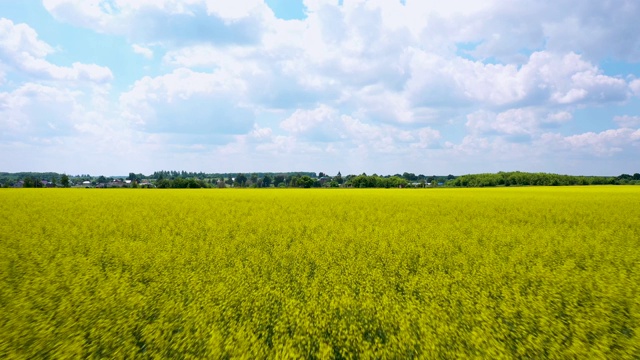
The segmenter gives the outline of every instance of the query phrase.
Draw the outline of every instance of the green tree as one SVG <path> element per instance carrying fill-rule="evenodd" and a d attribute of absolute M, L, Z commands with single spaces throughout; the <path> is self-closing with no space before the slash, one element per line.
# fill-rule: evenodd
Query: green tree
<path fill-rule="evenodd" d="M 28 176 L 30 177 L 25 177 L 23 180 L 23 187 L 27 188 L 31 188 L 35 187 L 35 181 L 32 177 Z"/>
<path fill-rule="evenodd" d="M 335 177 L 334 176 L 333 181 L 337 182 L 340 185 L 342 185 L 344 181 L 342 177 L 340 170 Z"/>
<path fill-rule="evenodd" d="M 62 174 L 62 177 L 60 179 L 60 183 L 65 187 L 69 187 L 69 175 L 65 174 Z"/>
<path fill-rule="evenodd" d="M 285 176 L 283 175 L 276 175 L 273 180 L 273 183 L 275 187 L 278 187 L 280 184 L 285 182 Z"/>
<path fill-rule="evenodd" d="M 241 173 L 237 175 L 235 181 L 239 186 L 244 187 L 247 181 L 247 177 L 243 174 Z"/>
<path fill-rule="evenodd" d="M 409 181 L 413 181 L 417 180 L 417 176 L 413 173 L 410 173 L 404 172 L 402 176 L 405 179 Z"/>
<path fill-rule="evenodd" d="M 314 184 L 314 179 L 313 179 L 306 175 L 305 175 L 298 179 L 297 184 L 298 187 L 309 188 L 313 186 Z"/>
<path fill-rule="evenodd" d="M 298 186 L 298 182 L 299 178 L 298 177 L 294 175 L 290 175 L 287 179 L 287 183 L 289 187 L 296 187 Z"/>
<path fill-rule="evenodd" d="M 171 180 L 165 179 L 164 178 L 156 181 L 156 183 L 155 183 L 157 188 L 169 188 L 173 185 L 172 184 Z"/>
<path fill-rule="evenodd" d="M 265 187 L 270 187 L 272 180 L 272 179 L 269 175 L 265 175 L 263 179 L 262 180 L 262 186 Z"/>

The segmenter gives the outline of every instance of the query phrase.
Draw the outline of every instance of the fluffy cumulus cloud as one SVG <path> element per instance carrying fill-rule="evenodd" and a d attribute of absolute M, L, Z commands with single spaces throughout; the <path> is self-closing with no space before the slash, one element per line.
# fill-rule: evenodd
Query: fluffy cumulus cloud
<path fill-rule="evenodd" d="M 73 127 L 73 118 L 78 116 L 76 95 L 72 92 L 35 84 L 26 84 L 11 92 L 0 93 L 0 122 L 3 130 L 3 137 L 17 140 L 26 135 L 26 139 L 43 138 L 49 138 L 69 134 Z"/>
<path fill-rule="evenodd" d="M 535 105 L 563 105 L 625 101 L 629 96 L 629 86 L 624 79 L 604 75 L 596 66 L 583 60 L 579 55 L 572 53 L 561 55 L 543 51 L 531 54 L 527 62 L 519 66 L 512 64 L 490 64 L 459 58 L 450 59 L 419 51 L 413 61 L 412 76 L 407 83 L 409 97 L 417 105 L 431 106 L 451 104 L 466 105 L 479 105 L 487 107 Z"/>
<path fill-rule="evenodd" d="M 144 158 L 162 168 L 162 159 L 195 168 L 213 154 L 223 154 L 226 160 L 216 166 L 268 166 L 249 170 L 294 170 L 298 168 L 389 173 L 401 171 L 450 173 L 515 169 L 564 172 L 562 159 L 583 159 L 566 172 L 601 173 L 589 168 L 589 157 L 600 159 L 608 171 L 624 171 L 629 151 L 637 151 L 640 103 L 640 74 L 606 67 L 606 63 L 625 64 L 640 61 L 640 39 L 629 34 L 640 33 L 640 5 L 631 0 L 614 2 L 582 1 L 470 1 L 304 0 L 305 18 L 281 20 L 263 0 L 226 2 L 215 0 L 42 0 L 42 6 L 58 21 L 121 40 L 127 46 L 117 50 L 136 54 L 144 66 L 134 78 L 112 71 L 109 67 L 77 61 L 58 64 L 51 60 L 57 48 L 41 40 L 32 26 L 0 18 L 0 84 L 13 84 L 0 94 L 3 124 L 16 139 L 22 136 L 80 136 L 91 129 L 111 134 L 119 149 L 158 154 L 156 160 Z M 38 105 L 52 114 L 49 119 L 31 109 Z M 113 79 L 123 86 L 113 88 Z M 606 109 L 589 114 L 589 109 Z"/>
<path fill-rule="evenodd" d="M 571 114 L 564 112 L 545 115 L 533 109 L 525 108 L 517 108 L 498 113 L 489 112 L 482 110 L 473 113 L 467 116 L 468 120 L 466 125 L 470 133 L 476 135 L 503 135 L 509 137 L 515 141 L 519 139 L 526 140 L 546 130 L 545 128 L 558 124 L 571 119 Z"/>
<path fill-rule="evenodd" d="M 0 66 L 8 70 L 20 72 L 35 78 L 42 78 L 56 80 L 87 81 L 104 83 L 110 81 L 113 76 L 109 69 L 98 65 L 75 62 L 69 67 L 58 66 L 46 60 L 46 56 L 51 54 L 55 51 L 50 45 L 38 39 L 36 31 L 26 24 L 16 24 L 8 19 L 0 18 Z"/>
<path fill-rule="evenodd" d="M 608 130 L 597 133 L 591 132 L 569 136 L 563 139 L 564 144 L 574 148 L 601 156 L 609 156 L 618 152 L 622 152 L 630 145 L 640 145 L 640 129 L 635 130 L 626 128 Z"/>
<path fill-rule="evenodd" d="M 407 144 L 413 147 L 425 148 L 437 145 L 440 135 L 439 131 L 426 127 L 410 131 L 404 130 L 385 124 L 369 124 L 348 115 L 340 114 L 338 110 L 329 107 L 324 104 L 314 109 L 308 110 L 297 110 L 292 115 L 281 122 L 280 127 L 290 133 L 313 142 L 330 142 L 334 147 L 338 144 L 347 142 L 346 147 L 350 145 L 360 148 L 367 147 L 373 152 L 397 151 L 399 147 L 397 143 Z"/>
<path fill-rule="evenodd" d="M 172 134 L 233 134 L 244 133 L 250 130 L 253 124 L 253 108 L 242 104 L 242 94 L 246 86 L 244 82 L 219 72 L 201 73 L 183 68 L 179 68 L 168 74 L 154 78 L 146 77 L 136 82 L 129 91 L 119 97 L 123 108 L 122 117 L 130 121 L 130 123 L 146 132 Z"/>
<path fill-rule="evenodd" d="M 56 144 L 71 136 L 80 134 L 84 123 L 94 115 L 98 109 L 103 109 L 103 100 L 113 76 L 109 68 L 93 64 L 74 62 L 69 66 L 59 66 L 47 60 L 48 56 L 55 54 L 56 49 L 40 39 L 36 31 L 27 24 L 14 22 L 8 19 L 0 18 L 0 71 L 4 73 L 6 78 L 4 83 L 0 82 L 0 124 L 3 129 L 1 140 L 15 144 L 40 145 Z"/>

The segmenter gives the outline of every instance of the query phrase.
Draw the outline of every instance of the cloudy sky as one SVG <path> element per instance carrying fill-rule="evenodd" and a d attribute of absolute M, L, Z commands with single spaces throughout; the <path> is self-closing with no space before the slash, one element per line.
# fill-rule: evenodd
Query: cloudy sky
<path fill-rule="evenodd" d="M 113 175 L 160 170 L 180 170 L 214 172 L 297 171 L 392 174 L 405 171 L 426 174 L 459 174 L 516 170 L 609 176 L 640 171 L 640 2 L 634 0 L 543 0 L 539 1 L 413 0 L 23 0 L 0 2 L 0 171 L 49 171 Z"/>

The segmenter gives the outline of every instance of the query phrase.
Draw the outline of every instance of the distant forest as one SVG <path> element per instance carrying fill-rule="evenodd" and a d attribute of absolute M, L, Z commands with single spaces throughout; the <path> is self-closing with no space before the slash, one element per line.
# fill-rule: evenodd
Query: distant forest
<path fill-rule="evenodd" d="M 640 173 L 624 174 L 617 176 L 578 176 L 547 173 L 507 172 L 462 175 L 430 176 L 421 174 L 407 173 L 390 175 L 364 174 L 343 176 L 340 172 L 332 176 L 322 172 L 297 172 L 275 173 L 268 172 L 248 173 L 213 173 L 178 171 L 157 171 L 149 175 L 131 173 L 127 176 L 92 176 L 88 174 L 70 175 L 51 172 L 40 173 L 34 172 L 26 172 L 14 173 L 0 172 L 0 187 L 63 187 L 118 188 L 224 188 L 228 187 L 251 188 L 317 188 L 321 187 L 374 188 L 413 188 L 458 187 L 541 186 L 617 185 L 640 185 Z"/>

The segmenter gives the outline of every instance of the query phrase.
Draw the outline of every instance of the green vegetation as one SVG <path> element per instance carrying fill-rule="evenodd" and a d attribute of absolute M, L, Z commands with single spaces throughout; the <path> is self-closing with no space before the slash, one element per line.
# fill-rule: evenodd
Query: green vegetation
<path fill-rule="evenodd" d="M 370 176 L 364 174 L 348 179 L 347 181 L 347 185 L 356 188 L 397 188 L 406 187 L 409 183 L 406 179 L 397 176 L 387 177 L 382 177 L 374 175 Z M 425 186 L 426 182 L 422 180 L 421 187 Z"/>
<path fill-rule="evenodd" d="M 617 177 L 577 176 L 563 175 L 543 173 L 505 172 L 501 172 L 496 174 L 477 174 L 460 176 L 455 179 L 448 182 L 446 185 L 456 187 L 481 187 L 504 186 L 557 186 L 580 185 L 613 185 L 640 184 L 640 172 L 633 175 L 623 174 Z"/>
<path fill-rule="evenodd" d="M 598 185 L 633 185 L 640 184 L 640 173 L 620 175 L 616 177 L 598 176 L 575 176 L 544 173 L 502 172 L 495 174 L 474 174 L 457 177 L 453 175 L 441 176 L 427 176 L 420 174 L 407 173 L 383 176 L 375 174 L 347 175 L 343 177 L 339 172 L 335 177 L 321 172 L 257 173 L 246 174 L 242 173 L 212 173 L 177 171 L 160 171 L 148 176 L 131 172 L 128 176 L 111 177 L 84 175 L 70 176 L 66 174 L 50 173 L 0 173 L 0 186 L 7 187 L 98 187 L 102 188 L 143 187 L 153 187 L 169 189 L 241 187 L 257 188 L 270 187 L 305 188 L 334 187 L 365 188 L 420 188 L 446 186 L 451 187 L 535 186 Z"/>
<path fill-rule="evenodd" d="M 474 358 L 594 358 L 631 359 L 640 357 L 640 226 L 640 187 L 540 187 L 487 189 L 393 190 L 144 190 L 4 189 L 0 193 L 0 358 Z"/>

